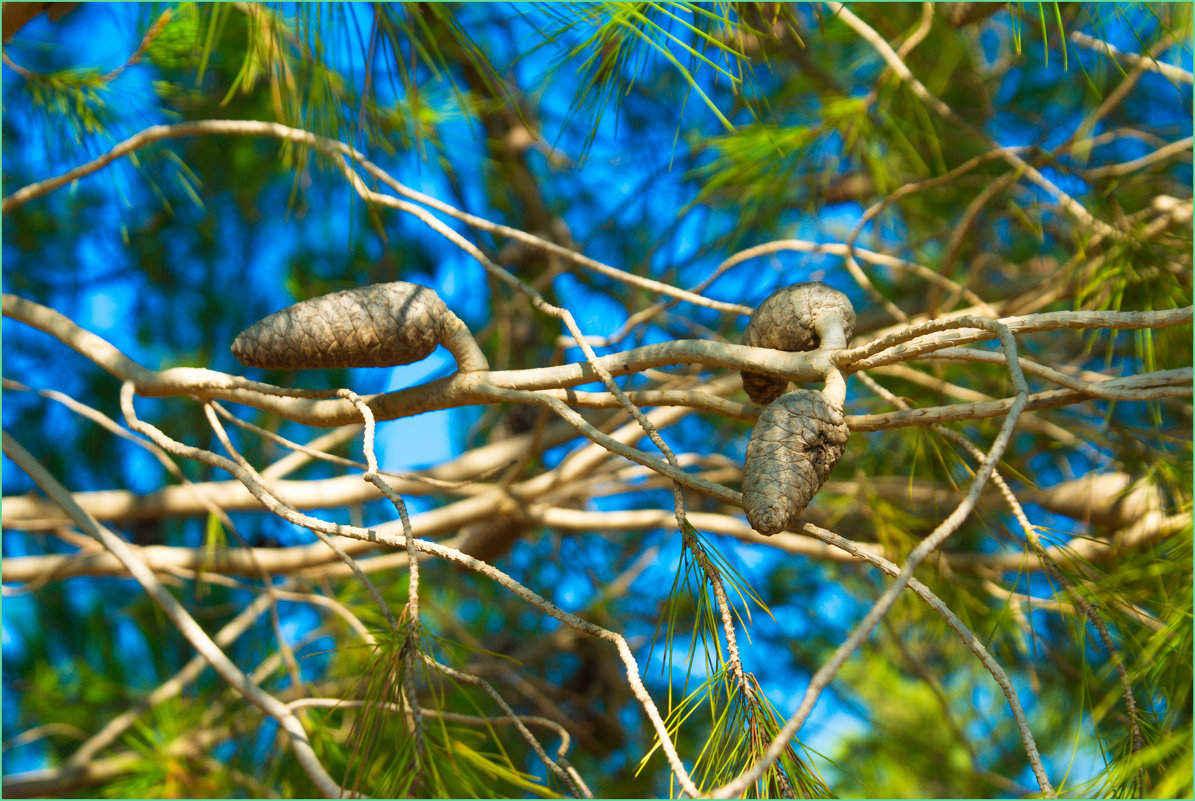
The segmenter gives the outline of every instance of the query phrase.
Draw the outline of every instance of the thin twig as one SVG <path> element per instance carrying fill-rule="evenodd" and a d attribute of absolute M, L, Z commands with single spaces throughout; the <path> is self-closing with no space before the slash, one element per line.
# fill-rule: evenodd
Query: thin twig
<path fill-rule="evenodd" d="M 282 702 L 263 690 L 239 669 L 209 637 L 184 608 L 162 585 L 141 559 L 133 548 L 107 529 L 97 523 L 75 504 L 69 492 L 5 430 L 3 436 L 3 451 L 49 496 L 62 506 L 77 524 L 99 541 L 123 563 L 130 573 L 154 600 L 180 632 L 228 684 L 277 721 L 290 738 L 295 755 L 309 777 L 326 797 L 336 798 L 344 796 L 344 790 L 334 781 L 320 762 L 301 724 Z"/>
<path fill-rule="evenodd" d="M 362 478 L 367 482 L 373 483 L 395 507 L 402 523 L 408 559 L 408 600 L 406 606 L 405 640 L 403 651 L 405 666 L 403 673 L 404 699 L 410 709 L 415 745 L 415 773 L 411 785 L 417 791 L 420 785 L 426 753 L 424 719 L 415 684 L 415 661 L 417 653 L 421 655 L 419 601 L 419 565 L 414 546 L 415 539 L 405 502 L 379 475 L 374 440 L 376 425 L 371 411 L 357 394 L 347 389 L 340 389 L 337 395 L 350 401 L 363 416 L 363 450 L 368 467 Z M 390 618 L 391 627 L 397 630 L 397 623 Z"/>
<path fill-rule="evenodd" d="M 349 525 L 329 523 L 285 507 L 235 461 L 205 450 L 174 441 L 153 425 L 138 419 L 132 406 L 133 385 L 127 381 L 121 388 L 122 408 L 131 428 L 147 436 L 171 453 L 218 467 L 231 473 L 249 489 L 266 508 L 285 520 L 312 530 L 319 529 L 323 534 L 345 536 L 371 543 L 382 543 L 398 549 L 412 541 L 417 551 L 446 559 L 482 575 L 507 589 L 523 600 L 575 630 L 600 638 L 614 645 L 625 667 L 628 684 L 654 728 L 670 766 L 685 792 L 694 797 L 698 793 L 673 744 L 659 711 L 642 682 L 637 661 L 623 636 L 566 612 L 496 568 L 440 543 L 391 536 L 379 529 L 366 529 Z"/>
<path fill-rule="evenodd" d="M 912 92 L 938 114 L 951 121 L 977 140 L 1000 150 L 1002 157 L 1016 169 L 1021 170 L 1027 178 L 1055 197 L 1063 208 L 1074 217 L 1101 234 L 1118 239 L 1124 238 L 1121 232 L 1096 218 L 1081 204 L 1053 183 L 1034 167 L 1023 160 L 1014 149 L 1004 147 L 993 141 L 987 133 L 976 128 L 957 114 L 947 105 L 929 91 L 912 73 L 903 60 L 877 32 L 854 14 L 842 3 L 828 2 L 830 9 L 869 44 L 873 47 L 889 67 L 908 85 Z"/>
<path fill-rule="evenodd" d="M 995 469 L 992 478 L 1021 527 L 1032 550 L 1041 560 L 1046 571 L 1051 577 L 1065 587 L 1074 600 L 1077 607 L 1088 617 L 1113 660 L 1120 682 L 1130 724 L 1133 752 L 1138 751 L 1145 746 L 1139 722 L 1139 713 L 1134 694 L 1122 656 L 1112 639 L 1105 623 L 1093 605 L 1075 591 L 1073 583 L 1066 578 L 1057 562 L 1052 558 L 1038 536 L 1036 527 L 1031 524 L 1021 504 L 999 471 Z M 957 432 L 935 425 L 935 429 L 939 434 L 964 448 L 975 458 L 982 458 L 982 453 L 968 438 Z M 908 409 L 907 403 L 884 388 L 862 372 L 860 376 L 866 385 L 886 400 L 901 409 Z"/>
<path fill-rule="evenodd" d="M 272 137 L 306 144 L 330 156 L 351 160 L 402 195 L 437 210 L 476 228 L 517 240 L 624 283 L 682 299 L 697 305 L 744 315 L 750 314 L 751 308 L 738 304 L 719 302 L 690 293 L 662 282 L 629 273 L 601 263 L 542 238 L 462 212 L 439 200 L 407 188 L 355 149 L 341 142 L 277 123 L 248 120 L 202 120 L 175 124 L 152 126 L 117 144 L 107 153 L 67 172 L 26 186 L 6 196 L 0 204 L 0 213 L 6 213 L 27 202 L 93 173 L 121 158 L 157 141 L 201 135 L 244 135 Z M 426 221 L 430 218 L 423 209 L 398 200 L 406 211 Z M 498 267 L 507 276 L 504 280 L 519 291 L 518 280 Z M 359 187 L 375 199 L 383 197 L 365 188 L 363 184 Z"/>
<path fill-rule="evenodd" d="M 996 321 L 968 318 L 967 324 L 982 328 L 999 338 L 1007 357 L 1010 377 L 1017 391 L 1016 398 L 989 451 L 976 472 L 968 492 L 953 512 L 944 519 L 909 555 L 895 580 L 873 605 L 851 634 L 813 676 L 797 710 L 787 721 L 761 758 L 732 781 L 714 791 L 713 796 L 723 798 L 737 796 L 756 781 L 780 756 L 804 723 L 818 698 L 849 657 L 862 643 L 895 603 L 899 595 L 908 585 L 917 566 L 941 546 L 969 515 L 979 499 L 980 493 L 1011 440 L 1012 433 L 1028 399 L 1028 388 L 1019 366 L 1015 341 L 1007 327 Z M 1057 797 L 1036 754 L 1036 748 L 1031 741 L 1025 745 L 1039 785 L 1047 797 Z"/>
<path fill-rule="evenodd" d="M 355 560 L 334 540 L 322 532 L 313 530 L 317 537 L 336 554 L 338 558 L 352 569 L 354 573 L 376 602 L 392 628 L 397 628 L 396 620 L 388 605 L 378 589 L 363 571 L 355 564 Z M 209 424 L 224 448 L 248 478 L 263 487 L 267 484 L 255 469 L 231 443 L 210 402 L 204 402 L 203 407 Z M 131 385 L 126 382 L 122 387 L 122 407 L 132 410 Z M 283 508 L 293 509 L 289 504 L 274 495 L 276 502 Z"/>
<path fill-rule="evenodd" d="M 1121 51 L 1105 41 L 1096 38 L 1077 30 L 1070 32 L 1068 36 L 1074 43 L 1117 59 L 1122 59 L 1132 65 L 1147 70 L 1158 72 L 1173 80 L 1191 85 L 1193 81 L 1192 73 L 1178 66 L 1158 61 L 1154 56 L 1143 57 L 1137 54 Z"/>
<path fill-rule="evenodd" d="M 505 713 L 503 720 L 508 720 L 513 724 L 541 761 L 569 787 L 575 798 L 593 798 L 583 782 L 578 783 L 579 778 L 574 771 L 568 771 L 547 755 L 542 746 L 526 727 L 522 718 L 517 715 L 505 700 L 489 682 L 468 672 L 456 669 L 441 663 L 424 654 L 422 659 L 427 665 L 449 677 L 479 687 L 491 697 Z M 557 725 L 545 721 L 548 725 L 552 725 L 562 737 L 560 758 L 567 746 L 567 732 Z"/>

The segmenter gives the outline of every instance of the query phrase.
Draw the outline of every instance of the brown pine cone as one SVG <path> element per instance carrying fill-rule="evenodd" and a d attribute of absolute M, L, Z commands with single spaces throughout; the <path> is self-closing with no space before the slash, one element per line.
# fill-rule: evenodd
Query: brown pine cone
<path fill-rule="evenodd" d="M 306 300 L 263 318 L 239 334 L 232 345 L 233 354 L 246 366 L 287 369 L 382 367 L 408 364 L 425 358 L 441 343 L 454 353 L 461 371 L 489 368 L 467 329 L 431 288 L 407 282 L 393 282 L 359 287 Z"/>
<path fill-rule="evenodd" d="M 821 282 L 804 282 L 780 288 L 767 297 L 754 311 L 744 333 L 743 345 L 788 351 L 807 351 L 817 349 L 822 344 L 817 328 L 819 317 L 828 314 L 837 315 L 841 320 L 845 338 L 849 340 L 855 324 L 854 310 L 846 295 Z M 782 395 L 787 387 L 785 380 L 742 370 L 741 374 L 745 391 L 757 403 L 766 405 Z"/>
<path fill-rule="evenodd" d="M 798 390 L 782 396 L 766 408 L 754 428 L 747 448 L 743 482 L 743 504 L 748 521 L 756 531 L 769 536 L 783 530 L 796 520 L 826 480 L 844 452 L 849 432 L 841 412 L 818 391 Z"/>

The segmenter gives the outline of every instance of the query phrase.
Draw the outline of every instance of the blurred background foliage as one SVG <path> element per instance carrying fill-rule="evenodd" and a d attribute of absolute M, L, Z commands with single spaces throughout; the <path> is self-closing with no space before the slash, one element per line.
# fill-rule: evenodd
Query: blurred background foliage
<path fill-rule="evenodd" d="M 1124 241 L 1100 241 L 1000 159 L 989 158 L 949 182 L 901 197 L 855 233 L 862 210 L 911 183 L 941 177 L 992 148 L 926 107 L 860 37 L 824 6 L 764 3 L 366 4 L 83 4 L 4 36 L 3 193 L 85 162 L 148 125 L 215 118 L 274 121 L 351 143 L 407 184 L 481 217 L 538 234 L 620 268 L 690 288 L 735 250 L 779 238 L 857 245 L 927 266 L 968 288 L 1003 315 L 1066 309 L 1165 309 L 1191 304 L 1191 224 L 1157 225 L 1156 197 L 1191 198 L 1190 154 L 1123 173 L 1108 169 L 1191 135 L 1191 85 L 1074 44 L 1075 31 L 1190 67 L 1191 8 L 1185 4 L 852 4 L 934 95 L 974 128 L 1011 147 L 1099 218 L 1133 232 Z M 244 371 L 227 348 L 239 329 L 294 300 L 373 282 L 404 279 L 432 285 L 475 331 L 495 370 L 545 365 L 580 355 L 558 345 L 559 327 L 408 216 L 364 205 L 318 155 L 265 137 L 193 136 L 163 143 L 3 216 L 3 289 L 58 309 L 149 367 L 202 366 L 289 386 L 349 386 L 362 395 L 394 387 L 390 370 Z M 1042 571 L 953 571 L 945 561 L 919 572 L 1011 673 L 1059 790 L 1079 796 L 1191 795 L 1191 531 L 1189 526 L 1069 577 L 1070 590 Z M 1003 696 L 942 620 L 909 595 L 837 678 L 784 771 L 796 795 L 985 797 L 1030 794 L 1035 787 Z M 80 742 L 184 665 L 193 651 L 128 579 L 71 578 L 6 589 L 4 672 L 5 775 L 63 762 Z M 519 711 L 562 720 L 576 741 L 569 758 L 601 796 L 665 795 L 675 790 L 654 742 L 610 647 L 575 636 L 492 584 L 431 562 L 423 572 L 424 623 L 436 649 L 500 686 Z M 690 637 L 709 631 L 708 601 L 667 591 L 682 566 L 681 534 L 675 530 L 566 532 L 515 526 L 494 563 L 564 607 L 622 631 L 644 655 L 664 635 L 676 650 L 671 672 L 643 661 L 647 686 L 682 713 L 685 695 L 712 679 L 677 739 L 682 755 L 732 747 L 750 715 L 711 721 L 711 710 L 732 708 L 714 660 L 684 675 Z M 60 792 L 120 797 L 306 795 L 315 791 L 275 731 L 206 673 L 187 694 L 155 709 L 115 747 L 122 769 Z M 783 722 L 805 683 L 888 584 L 876 571 L 706 535 L 707 543 L 757 596 L 743 659 Z M 1145 403 L 1097 401 L 1039 412 L 1019 431 L 1001 469 L 1023 489 L 1090 474 L 1120 471 L 1157 489 L 1171 515 L 1191 511 L 1191 403 L 1175 399 Z M 906 554 L 950 509 L 974 462 L 927 428 L 856 434 L 810 517 L 849 537 Z M 152 489 L 175 480 L 143 452 L 42 397 L 7 386 L 2 421 L 71 490 Z M 564 789 L 510 733 L 447 723 L 431 727 L 421 793 L 459 797 L 559 793 Z M 280 601 L 278 626 L 291 644 L 309 689 L 378 701 L 394 694 L 393 647 L 361 648 L 340 619 Z M 402 796 L 415 758 L 397 715 L 312 708 L 304 718 L 331 773 L 367 793 Z M 587 334 L 609 335 L 656 297 L 481 231 L 472 234 L 485 252 L 574 314 Z M 1024 352 L 1052 366 L 1123 374 L 1191 365 L 1191 328 L 1022 338 Z M 6 320 L 4 378 L 66 393 L 119 420 L 117 382 L 51 338 Z M 708 296 L 754 306 L 779 284 L 824 279 L 853 297 L 864 339 L 897 321 L 852 281 L 837 256 L 793 252 L 756 260 L 717 279 Z M 876 371 L 874 378 L 918 407 L 1012 394 L 1006 372 L 994 366 L 938 362 L 922 372 Z M 740 338 L 742 319 L 682 303 L 631 329 L 617 348 L 681 338 Z M 862 264 L 877 292 L 914 319 L 967 305 L 916 273 Z M 539 412 L 501 406 L 445 414 L 454 452 L 534 429 Z M 741 459 L 749 427 L 737 421 L 690 415 L 665 434 L 674 450 Z M 981 506 L 947 546 L 958 552 L 1024 551 L 1024 534 L 995 497 Z M 1113 659 L 1068 600 L 1071 591 L 1100 606 L 1142 710 L 1146 748 L 1133 751 Z M 238 544 L 205 520 L 165 518 L 120 527 L 137 544 Z M 557 504 L 597 509 L 670 508 L 667 489 L 650 485 L 565 490 Z M 246 587 L 183 581 L 177 592 L 213 632 L 253 597 Z M 141 400 L 140 414 L 184 442 L 210 448 L 214 437 L 197 404 Z M 233 515 L 248 544 L 275 548 L 307 540 L 271 516 Z M 1029 503 L 1030 517 L 1048 543 L 1110 532 Z M 421 676 L 444 710 L 495 713 L 479 690 Z M 4 529 L 5 557 L 73 550 L 54 535 Z M 276 633 L 266 617 L 229 654 L 252 667 L 275 654 Z M 366 593 L 352 581 L 319 579 L 338 601 L 381 628 Z M 888 412 L 888 404 L 852 381 L 849 413 Z M 374 504 L 320 513 L 329 520 L 382 520 L 392 512 Z M 980 444 L 993 439 L 999 419 L 952 425 Z M 301 442 L 310 431 L 257 412 L 253 421 Z M 275 446 L 245 437 L 245 455 L 257 465 L 277 457 Z M 30 491 L 28 478 L 5 462 L 4 495 Z M 301 692 L 277 657 L 265 686 Z M 396 608 L 407 586 L 397 573 L 379 582 Z M 530 460 L 527 475 L 559 462 L 561 446 Z M 294 477 L 317 479 L 341 472 L 316 462 Z M 221 478 L 201 463 L 182 464 L 192 480 Z M 406 468 L 420 457 L 393 444 L 385 453 Z M 721 510 L 712 499 L 690 496 L 691 510 Z M 18 736 L 48 723 L 58 727 L 28 743 Z M 608 598 L 602 590 L 621 575 L 629 588 Z"/>

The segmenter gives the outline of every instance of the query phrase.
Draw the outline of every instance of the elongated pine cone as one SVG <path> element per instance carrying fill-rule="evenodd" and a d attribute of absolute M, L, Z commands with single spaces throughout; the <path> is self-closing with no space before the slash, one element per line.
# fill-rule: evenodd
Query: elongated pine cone
<path fill-rule="evenodd" d="M 769 536 L 785 529 L 797 519 L 826 480 L 844 452 L 849 432 L 841 412 L 818 391 L 799 390 L 783 395 L 765 409 L 752 432 L 747 449 L 743 481 L 743 504 L 748 521 L 756 531 Z"/>
<path fill-rule="evenodd" d="M 241 332 L 232 343 L 232 352 L 242 364 L 255 367 L 288 369 L 382 367 L 408 364 L 425 358 L 441 343 L 455 355 L 461 372 L 489 368 L 485 359 L 463 323 L 429 287 L 405 282 L 393 282 L 358 287 L 305 300 L 268 316 Z"/>
<path fill-rule="evenodd" d="M 855 323 L 854 310 L 847 296 L 822 282 L 805 282 L 782 287 L 767 297 L 754 311 L 744 333 L 743 345 L 787 351 L 807 351 L 816 349 L 822 344 L 817 328 L 819 318 L 823 315 L 835 315 L 841 320 L 845 341 L 851 337 Z M 752 400 L 760 404 L 768 404 L 782 395 L 787 387 L 786 380 L 741 370 L 744 389 Z"/>

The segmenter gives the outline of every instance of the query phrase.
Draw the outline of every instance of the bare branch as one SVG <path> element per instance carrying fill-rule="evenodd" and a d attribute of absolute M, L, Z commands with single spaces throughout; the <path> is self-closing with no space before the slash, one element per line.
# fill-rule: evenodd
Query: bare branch
<path fill-rule="evenodd" d="M 162 609 L 172 622 L 221 677 L 267 714 L 275 718 L 290 737 L 296 756 L 312 781 L 329 798 L 341 797 L 343 791 L 324 769 L 313 749 L 301 724 L 282 703 L 252 682 L 207 635 L 182 606 L 162 585 L 131 546 L 97 523 L 75 504 L 68 491 L 41 466 L 6 430 L 3 434 L 4 452 L 32 478 L 46 494 L 67 511 L 75 522 L 99 541 L 115 556 Z"/>
<path fill-rule="evenodd" d="M 1137 54 L 1129 53 L 1119 50 L 1110 44 L 1075 29 L 1069 33 L 1069 39 L 1076 44 L 1126 62 L 1141 69 L 1158 72 L 1173 80 L 1192 85 L 1193 79 L 1192 73 L 1177 66 L 1157 61 L 1155 57 L 1144 57 Z"/>
<path fill-rule="evenodd" d="M 828 6 L 849 26 L 874 48 L 889 66 L 909 87 L 913 93 L 937 113 L 949 120 L 980 141 L 999 150 L 1006 161 L 1032 181 L 1055 197 L 1063 208 L 1075 218 L 1103 235 L 1119 239 L 1123 235 L 1118 230 L 1096 218 L 1075 199 L 1062 190 L 1019 156 L 1014 149 L 998 145 L 984 132 L 977 129 L 959 116 L 948 106 L 933 94 L 914 76 L 902 59 L 878 33 L 855 15 L 843 3 L 829 2 Z"/>

